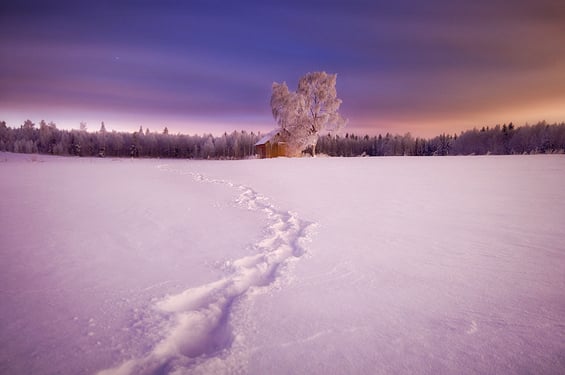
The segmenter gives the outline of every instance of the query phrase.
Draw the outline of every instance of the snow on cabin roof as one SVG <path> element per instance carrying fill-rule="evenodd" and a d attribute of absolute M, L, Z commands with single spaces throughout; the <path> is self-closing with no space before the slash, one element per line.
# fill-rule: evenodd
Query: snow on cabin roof
<path fill-rule="evenodd" d="M 275 129 L 273 130 L 262 137 L 259 141 L 255 143 L 255 146 L 265 144 L 269 141 L 276 135 L 279 133 L 279 129 Z"/>

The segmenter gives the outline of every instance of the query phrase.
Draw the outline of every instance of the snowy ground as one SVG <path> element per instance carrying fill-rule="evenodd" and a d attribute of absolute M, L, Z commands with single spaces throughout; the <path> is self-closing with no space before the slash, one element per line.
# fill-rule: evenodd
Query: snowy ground
<path fill-rule="evenodd" d="M 107 160 L 1 154 L 0 159 L 0 374 L 162 374 L 239 373 L 244 374 L 447 373 L 565 373 L 565 158 L 561 156 L 311 159 L 225 161 Z"/>

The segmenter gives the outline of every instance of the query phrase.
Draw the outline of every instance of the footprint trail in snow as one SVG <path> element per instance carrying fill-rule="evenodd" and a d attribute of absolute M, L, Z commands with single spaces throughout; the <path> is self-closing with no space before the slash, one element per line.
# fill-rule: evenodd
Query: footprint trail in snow
<path fill-rule="evenodd" d="M 302 220 L 294 213 L 280 210 L 269 203 L 268 199 L 246 186 L 235 184 L 229 181 L 209 178 L 197 173 L 190 173 L 195 180 L 200 182 L 227 185 L 239 193 L 236 202 L 242 208 L 260 212 L 266 216 L 268 224 L 265 231 L 265 236 L 253 245 L 255 253 L 227 263 L 227 274 L 219 280 L 166 297 L 157 303 L 155 307 L 164 321 L 169 322 L 161 340 L 155 344 L 145 356 L 128 360 L 117 367 L 99 372 L 99 375 L 138 374 L 232 373 L 245 373 L 246 354 L 243 335 L 236 333 L 238 321 L 245 319 L 244 313 L 235 318 L 232 313 L 234 304 L 246 302 L 241 299 L 257 291 L 265 291 L 283 281 L 281 268 L 304 254 L 304 243 L 309 240 L 309 233 L 314 224 Z M 186 174 L 190 172 L 170 169 L 167 165 L 158 167 L 165 171 Z"/>

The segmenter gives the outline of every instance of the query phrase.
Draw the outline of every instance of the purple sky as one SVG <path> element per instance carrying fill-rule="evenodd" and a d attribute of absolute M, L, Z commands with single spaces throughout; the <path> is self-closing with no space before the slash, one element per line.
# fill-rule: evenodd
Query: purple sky
<path fill-rule="evenodd" d="M 110 130 L 134 130 L 141 126 L 160 132 L 165 125 L 174 132 L 195 133 L 240 130 L 267 131 L 276 126 L 270 113 L 269 101 L 272 81 L 286 81 L 292 89 L 304 73 L 321 70 L 338 74 L 338 95 L 343 101 L 341 112 L 349 120 L 348 131 L 373 134 L 391 132 L 428 136 L 480 126 L 511 122 L 565 121 L 565 7 L 563 0 L 415 1 L 148 1 L 4 1 L 0 7 L 0 119 L 18 127 L 25 119 L 54 121 L 62 128 L 78 128 L 80 121 L 86 121 L 90 130 L 98 130 L 102 120 Z"/>

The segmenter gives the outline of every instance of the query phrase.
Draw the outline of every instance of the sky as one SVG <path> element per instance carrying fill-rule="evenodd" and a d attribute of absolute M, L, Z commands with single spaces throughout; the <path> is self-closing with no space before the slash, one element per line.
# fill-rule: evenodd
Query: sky
<path fill-rule="evenodd" d="M 108 129 L 133 130 L 141 127 L 160 132 L 166 125 L 171 132 L 219 134 L 236 130 L 267 132 L 276 126 L 269 107 L 272 83 L 285 81 L 294 90 L 302 75 L 315 71 L 337 73 L 337 94 L 343 101 L 339 112 L 349 121 L 344 131 L 373 135 L 386 133 L 431 136 L 441 133 L 458 133 L 465 129 L 512 122 L 516 125 L 541 121 L 565 122 L 565 5 L 562 0 L 392 1 L 366 0 L 330 1 L 172 1 L 43 1 L 3 1 L 0 6 L 0 119 L 17 128 L 25 119 L 53 121 L 61 128 L 78 128 L 81 121 L 86 121 L 89 130 L 98 130 L 103 120 Z"/>

